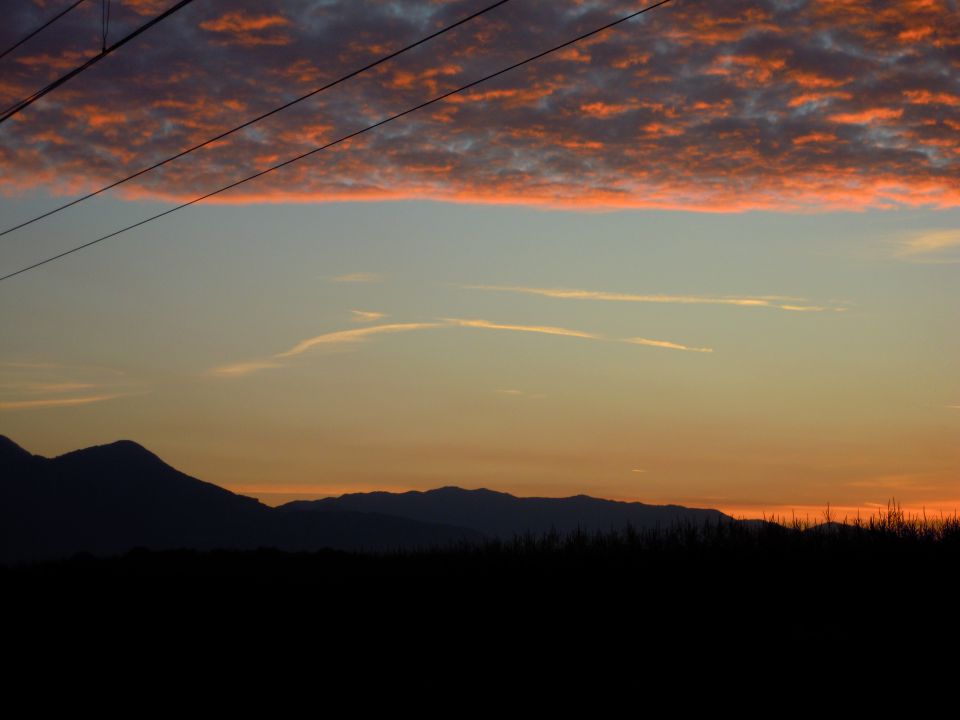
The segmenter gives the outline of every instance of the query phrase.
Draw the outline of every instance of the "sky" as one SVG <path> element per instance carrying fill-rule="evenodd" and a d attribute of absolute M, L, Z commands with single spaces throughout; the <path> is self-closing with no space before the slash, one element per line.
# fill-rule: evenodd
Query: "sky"
<path fill-rule="evenodd" d="M 954 1 L 674 1 L 626 24 L 211 199 L 0 283 L 0 433 L 45 456 L 128 437 L 187 473 L 271 503 L 376 489 L 399 491 L 454 485 L 541 496 L 576 495 L 717 508 L 739 515 L 870 511 L 895 500 L 910 509 L 951 512 L 960 506 L 960 282 L 960 15 Z M 490 2 L 326 2 L 197 0 L 0 126 L 0 224 L 4 230 L 222 132 L 474 12 Z M 439 95 L 643 7 L 624 2 L 512 0 L 436 40 L 135 181 L 0 238 L 0 276 L 112 232 Z M 100 3 L 90 1 L 1 60 L 0 99 L 7 106 L 80 63 L 100 48 Z M 0 43 L 5 48 L 66 5 L 62 1 L 14 0 Z M 108 44 L 173 4 L 157 0 L 112 2 Z"/>

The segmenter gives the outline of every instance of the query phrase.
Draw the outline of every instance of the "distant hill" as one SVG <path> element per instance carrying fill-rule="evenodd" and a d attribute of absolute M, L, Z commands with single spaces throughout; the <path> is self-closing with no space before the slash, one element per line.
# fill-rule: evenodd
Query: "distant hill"
<path fill-rule="evenodd" d="M 491 538 L 512 539 L 514 535 L 526 533 L 541 534 L 553 530 L 564 535 L 579 530 L 590 533 L 625 529 L 628 525 L 640 530 L 668 529 L 679 523 L 704 524 L 735 520 L 719 511 L 708 509 L 692 509 L 674 505 L 661 506 L 599 499 L 583 495 L 564 498 L 521 498 L 505 493 L 485 489 L 465 490 L 454 486 L 424 492 L 414 491 L 402 493 L 375 492 L 351 494 L 314 501 L 295 501 L 279 507 L 278 511 L 291 515 L 307 512 L 374 512 L 430 523 L 446 523 L 475 530 Z"/>
<path fill-rule="evenodd" d="M 367 512 L 342 511 L 321 515 L 292 515 L 279 512 L 257 501 L 179 472 L 136 443 L 126 440 L 73 452 L 51 459 L 31 454 L 6 437 L 0 436 L 0 562 L 26 561 L 69 556 L 81 552 L 103 555 L 119 554 L 138 547 L 153 549 L 248 549 L 267 547 L 296 551 L 329 548 L 349 550 L 387 550 L 483 539 L 477 531 Z"/>
<path fill-rule="evenodd" d="M 583 531 L 591 533 L 625 529 L 667 529 L 679 523 L 700 524 L 734 520 L 718 511 L 602 500 L 582 495 L 568 498 L 520 498 L 501 492 L 446 487 L 425 492 L 352 494 L 316 501 L 298 501 L 275 508 L 179 472 L 140 445 L 126 440 L 76 451 L 51 459 L 32 454 L 0 435 L 0 563 L 65 557 L 82 552 L 103 556 L 119 554 L 135 548 L 200 550 L 273 548 L 292 551 L 311 551 L 325 548 L 374 551 L 413 549 L 488 538 L 512 539 L 516 534 Z"/>

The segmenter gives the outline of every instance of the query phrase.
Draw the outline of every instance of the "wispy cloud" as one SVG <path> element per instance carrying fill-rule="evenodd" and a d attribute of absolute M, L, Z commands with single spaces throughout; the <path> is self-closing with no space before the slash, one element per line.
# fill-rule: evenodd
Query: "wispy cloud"
<path fill-rule="evenodd" d="M 672 342 L 637 337 L 623 340 L 623 342 L 632 344 L 685 351 L 704 353 L 712 353 L 714 349 L 703 347 L 694 347 Z"/>
<path fill-rule="evenodd" d="M 351 310 L 352 316 L 352 320 L 355 322 L 374 322 L 387 317 L 386 313 L 370 311 Z"/>
<path fill-rule="evenodd" d="M 338 283 L 377 283 L 382 282 L 383 276 L 377 273 L 365 272 L 357 272 L 334 276 L 330 276 L 327 278 L 329 282 Z"/>
<path fill-rule="evenodd" d="M 0 368 L 36 369 L 52 369 L 64 367 L 61 365 L 56 363 L 46 362 L 0 362 Z"/>
<path fill-rule="evenodd" d="M 143 387 L 129 378 L 121 371 L 110 368 L 49 362 L 0 362 L 0 411 L 11 411 L 88 405 L 147 392 Z"/>
<path fill-rule="evenodd" d="M 444 321 L 458 327 L 525 332 L 598 340 L 605 339 L 600 336 L 590 333 L 560 327 L 548 326 L 532 326 L 498 323 L 480 319 L 445 318 Z"/>
<path fill-rule="evenodd" d="M 713 353 L 713 348 L 693 347 L 669 341 L 649 339 L 640 337 L 628 338 L 608 338 L 601 335 L 561 327 L 549 326 L 532 326 L 498 323 L 479 319 L 471 320 L 455 318 L 446 318 L 445 321 L 459 327 L 537 333 L 585 339 L 624 343 L 670 349 L 704 353 Z"/>
<path fill-rule="evenodd" d="M 895 489 L 930 490 L 939 490 L 939 485 L 931 482 L 934 478 L 933 473 L 907 473 L 883 475 L 855 480 L 845 483 L 849 487 Z"/>
<path fill-rule="evenodd" d="M 440 323 L 430 322 L 432 323 L 400 323 L 390 324 L 332 332 L 313 337 L 300 342 L 289 350 L 276 354 L 273 358 L 282 359 L 289 358 L 303 353 L 315 347 L 323 345 L 333 345 L 354 343 L 362 341 L 371 336 L 379 334 L 404 332 L 439 327 Z"/>
<path fill-rule="evenodd" d="M 212 369 L 212 374 L 222 377 L 241 377 L 263 370 L 283 367 L 293 358 L 318 347 L 341 347 L 359 344 L 376 335 L 398 333 L 441 328 L 460 328 L 529 333 L 610 342 L 616 342 L 706 353 L 712 352 L 711 348 L 696 348 L 668 341 L 653 340 L 645 338 L 609 338 L 593 333 L 563 327 L 540 325 L 523 325 L 490 321 L 483 319 L 443 318 L 433 322 L 395 323 L 335 331 L 305 339 L 287 350 L 263 358 L 220 366 Z M 505 394 L 515 394 L 521 391 L 501 390 Z"/>
<path fill-rule="evenodd" d="M 278 362 L 277 361 L 254 361 L 244 362 L 222 366 L 215 368 L 212 372 L 217 375 L 225 377 L 241 377 L 261 370 L 281 367 L 284 365 Z"/>
<path fill-rule="evenodd" d="M 524 397 L 530 399 L 541 399 L 546 397 L 546 395 L 541 393 L 531 393 L 516 389 L 498 389 L 495 393 L 512 397 Z"/>
<path fill-rule="evenodd" d="M 787 296 L 712 296 L 653 294 L 642 294 L 576 289 L 489 285 L 465 285 L 464 289 L 525 294 L 562 299 L 620 302 L 671 304 L 726 305 L 732 306 L 768 308 L 799 312 L 817 312 L 840 311 L 844 308 L 806 304 L 806 299 Z"/>
<path fill-rule="evenodd" d="M 91 383 L 69 382 L 54 382 L 52 383 L 6 383 L 0 384 L 0 390 L 12 390 L 26 394 L 42 394 L 62 392 L 73 392 L 92 389 L 97 386 Z"/>
<path fill-rule="evenodd" d="M 0 410 L 19 410 L 41 408 L 64 407 L 91 404 L 128 396 L 130 394 L 113 394 L 111 395 L 83 396 L 11 401 L 0 401 Z"/>
<path fill-rule="evenodd" d="M 432 322 L 428 323 L 397 323 L 330 332 L 303 340 L 287 350 L 273 355 L 265 359 L 248 361 L 218 367 L 211 370 L 215 375 L 226 377 L 238 377 L 247 375 L 261 370 L 282 367 L 289 359 L 321 346 L 339 346 L 359 343 L 374 335 L 404 332 L 441 327 L 443 323 Z"/>
<path fill-rule="evenodd" d="M 894 255 L 900 259 L 912 262 L 938 264 L 949 264 L 960 263 L 960 229 L 934 229 L 909 234 L 901 238 L 897 246 Z"/>

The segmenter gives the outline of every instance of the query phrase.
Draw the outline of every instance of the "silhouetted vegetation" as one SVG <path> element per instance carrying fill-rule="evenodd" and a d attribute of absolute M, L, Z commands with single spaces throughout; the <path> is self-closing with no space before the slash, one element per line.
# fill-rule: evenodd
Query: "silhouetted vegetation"
<path fill-rule="evenodd" d="M 126 654 L 199 651 L 184 661 L 200 663 L 205 651 L 261 665 L 281 663 L 292 676 L 305 671 L 294 659 L 306 651 L 312 665 L 361 684 L 372 678 L 401 682 L 406 691 L 496 675 L 497 689 L 539 682 L 622 684 L 650 688 L 651 674 L 782 671 L 785 662 L 828 680 L 853 657 L 859 665 L 884 658 L 904 662 L 928 642 L 947 646 L 955 636 L 956 577 L 960 568 L 960 518 L 912 518 L 892 505 L 889 511 L 856 524 L 688 523 L 659 531 L 522 535 L 512 539 L 384 553 L 248 551 L 136 551 L 113 557 L 75 556 L 69 559 L 0 569 L 8 616 L 14 618 L 9 641 L 39 662 L 46 647 L 74 650 L 107 644 Z"/>
<path fill-rule="evenodd" d="M 113 671 L 142 680 L 144 662 L 163 677 L 171 667 L 202 680 L 213 665 L 234 664 L 234 676 L 276 672 L 309 683 L 336 677 L 335 688 L 392 682 L 401 693 L 494 677 L 497 689 L 545 684 L 561 694 L 586 682 L 661 690 L 651 677 L 728 671 L 779 671 L 786 663 L 823 674 L 849 661 L 916 657 L 927 640 L 947 648 L 955 635 L 956 579 L 960 565 L 960 522 L 957 517 L 910 517 L 893 504 L 883 514 L 850 523 L 825 522 L 736 520 L 716 511 L 615 502 L 582 496 L 561 499 L 521 498 L 491 491 L 444 488 L 422 493 L 364 493 L 273 509 L 178 472 L 138 445 L 124 441 L 47 460 L 0 438 L 0 586 L 5 614 L 4 648 L 28 676 L 53 662 L 71 671 L 91 669 L 91 651 L 109 650 Z"/>
<path fill-rule="evenodd" d="M 390 583 L 412 587 L 434 583 L 493 588 L 497 582 L 534 589 L 539 582 L 563 584 L 588 578 L 602 578 L 636 588 L 648 588 L 661 579 L 680 580 L 684 589 L 709 581 L 738 594 L 750 590 L 802 592 L 804 588 L 817 593 L 844 587 L 851 592 L 860 577 L 866 584 L 860 589 L 866 594 L 875 594 L 873 579 L 895 570 L 916 574 L 928 568 L 940 575 L 960 569 L 960 518 L 911 516 L 892 504 L 886 511 L 860 521 L 815 523 L 809 520 L 736 522 L 676 523 L 670 528 L 600 532 L 520 534 L 510 541 L 459 542 L 413 550 L 368 553 L 336 551 L 297 553 L 264 548 L 258 550 L 164 551 L 137 550 L 119 556 L 99 558 L 84 553 L 65 560 L 36 563 L 0 570 L 5 583 L 16 585 L 110 586 L 185 585 L 196 591 L 238 584 L 247 586 L 346 587 Z M 885 584 L 884 593 L 896 593 L 898 588 Z"/>

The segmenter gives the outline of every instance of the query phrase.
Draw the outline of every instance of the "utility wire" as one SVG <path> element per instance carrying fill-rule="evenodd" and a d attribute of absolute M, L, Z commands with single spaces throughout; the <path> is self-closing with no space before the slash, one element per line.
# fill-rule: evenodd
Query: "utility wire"
<path fill-rule="evenodd" d="M 75 247 L 21 269 L 0 277 L 1 282 L 74 253 L 212 197 L 351 139 L 481 84 L 616 26 L 672 1 L 660 0 L 660 1 L 618 19 L 568 41 L 438 96 L 318 147 L 184 203 L 86 243 Z"/>
<path fill-rule="evenodd" d="M 109 0 L 102 0 L 101 13 L 101 25 L 102 47 L 102 52 L 105 52 L 107 47 L 107 40 L 109 28 L 111 4 Z"/>
<path fill-rule="evenodd" d="M 33 31 L 5 50 L 0 55 L 1 59 L 27 41 L 38 34 L 71 11 L 84 2 L 86 0 L 77 0 L 74 3 Z"/>
<path fill-rule="evenodd" d="M 506 3 L 511 0 L 500 0 L 423 38 L 303 95 L 267 112 L 246 121 L 241 124 L 123 178 L 24 222 L 0 232 L 0 237 L 20 229 L 114 188 L 226 137 L 346 81 L 417 47 Z"/>
<path fill-rule="evenodd" d="M 96 55 L 92 57 L 83 64 L 28 97 L 13 105 L 0 115 L 0 125 L 45 95 L 68 81 L 127 43 L 154 25 L 190 4 L 194 0 L 181 0 L 167 10 L 138 28 L 112 45 L 103 49 Z"/>

